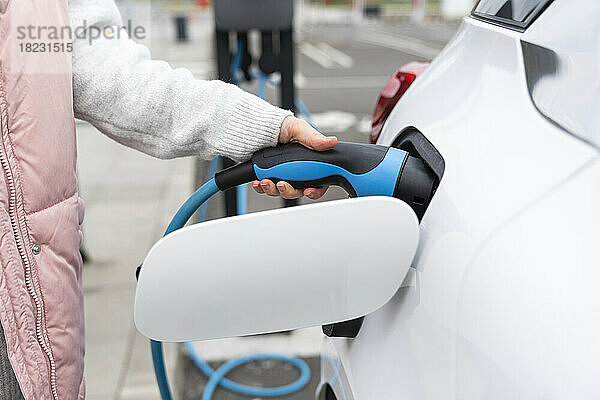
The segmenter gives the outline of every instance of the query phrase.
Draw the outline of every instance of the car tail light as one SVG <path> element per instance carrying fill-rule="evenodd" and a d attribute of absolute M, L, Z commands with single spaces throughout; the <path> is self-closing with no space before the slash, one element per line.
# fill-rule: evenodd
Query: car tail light
<path fill-rule="evenodd" d="M 430 62 L 412 62 L 403 66 L 396 71 L 388 81 L 381 92 L 372 117 L 372 126 L 370 138 L 371 143 L 376 143 L 384 124 L 394 107 L 402 96 L 418 76 L 429 66 Z"/>

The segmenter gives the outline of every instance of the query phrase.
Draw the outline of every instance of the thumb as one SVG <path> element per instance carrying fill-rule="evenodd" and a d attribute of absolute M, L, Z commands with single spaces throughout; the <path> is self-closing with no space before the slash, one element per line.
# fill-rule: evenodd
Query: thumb
<path fill-rule="evenodd" d="M 294 122 L 290 127 L 289 137 L 290 141 L 299 143 L 313 150 L 322 151 L 328 150 L 334 148 L 337 143 L 337 137 L 327 137 L 316 130 L 305 121 L 296 118 Z"/>
<path fill-rule="evenodd" d="M 337 143 L 337 137 L 327 137 L 322 134 L 311 127 L 311 132 L 307 132 L 298 137 L 297 141 L 305 146 L 314 150 L 321 151 L 329 150 L 335 147 Z"/>

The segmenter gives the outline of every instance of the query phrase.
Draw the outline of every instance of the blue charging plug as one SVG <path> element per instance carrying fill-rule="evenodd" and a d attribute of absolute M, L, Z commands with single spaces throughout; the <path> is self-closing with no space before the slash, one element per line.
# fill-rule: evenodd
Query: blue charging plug
<path fill-rule="evenodd" d="M 370 196 L 391 196 L 401 199 L 411 206 L 417 215 L 421 219 L 434 193 L 436 177 L 420 158 L 411 156 L 404 150 L 378 145 L 339 142 L 334 149 L 321 152 L 312 150 L 297 143 L 291 143 L 261 150 L 254 154 L 251 160 L 219 172 L 215 176 L 215 181 L 220 191 L 255 180 L 269 179 L 275 182 L 282 180 L 286 181 L 296 188 L 320 187 L 333 185 L 343 187 L 351 197 Z"/>

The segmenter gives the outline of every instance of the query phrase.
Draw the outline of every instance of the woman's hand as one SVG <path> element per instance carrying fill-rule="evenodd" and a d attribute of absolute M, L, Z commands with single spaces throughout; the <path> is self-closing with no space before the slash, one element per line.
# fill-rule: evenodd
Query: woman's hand
<path fill-rule="evenodd" d="M 288 115 L 283 121 L 279 137 L 279 143 L 283 143 L 296 142 L 314 150 L 321 151 L 332 149 L 337 143 L 337 137 L 327 137 L 318 132 L 305 121 Z M 252 187 L 257 193 L 266 194 L 273 196 L 280 196 L 286 199 L 295 199 L 304 195 L 311 199 L 319 199 L 326 191 L 328 187 L 319 188 L 295 189 L 288 182 L 281 181 L 276 184 L 265 178 L 264 180 L 252 182 Z"/>

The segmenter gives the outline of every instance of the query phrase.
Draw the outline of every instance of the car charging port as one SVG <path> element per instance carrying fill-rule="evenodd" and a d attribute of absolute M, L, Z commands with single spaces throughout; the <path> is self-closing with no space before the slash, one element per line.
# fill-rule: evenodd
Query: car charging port
<path fill-rule="evenodd" d="M 393 147 L 409 152 L 409 156 L 418 158 L 422 160 L 424 165 L 433 175 L 434 182 L 431 196 L 432 198 L 442 179 L 445 169 L 445 162 L 442 156 L 429 140 L 416 128 L 411 126 L 402 130 L 392 144 Z"/>
<path fill-rule="evenodd" d="M 401 132 L 391 146 L 405 151 L 409 154 L 403 172 L 399 176 L 394 192 L 394 196 L 406 202 L 415 211 L 420 223 L 442 179 L 445 169 L 445 162 L 442 156 L 428 139 L 417 129 L 413 127 L 408 127 Z M 323 333 L 329 337 L 338 337 L 353 338 L 357 336 L 362 326 L 364 317 L 360 317 L 355 319 L 321 326 Z"/>
<path fill-rule="evenodd" d="M 393 196 L 404 201 L 413 209 L 420 222 L 422 219 L 435 191 L 436 177 L 430 168 L 426 165 L 422 159 L 409 155 L 405 165 L 403 173 L 399 176 Z"/>
<path fill-rule="evenodd" d="M 420 222 L 421 221 L 442 179 L 445 169 L 445 162 L 442 156 L 429 140 L 415 127 L 406 127 L 398 136 L 391 146 L 405 151 L 409 153 L 409 159 L 404 167 L 405 171 L 399 179 L 395 192 L 395 197 L 402 199 L 413 208 Z"/>

